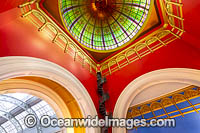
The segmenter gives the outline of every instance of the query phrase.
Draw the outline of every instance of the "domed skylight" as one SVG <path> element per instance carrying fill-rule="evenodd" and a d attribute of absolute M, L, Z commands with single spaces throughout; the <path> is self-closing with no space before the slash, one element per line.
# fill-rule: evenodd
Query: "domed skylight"
<path fill-rule="evenodd" d="M 151 0 L 60 0 L 60 9 L 63 20 L 67 29 L 78 42 L 82 44 L 88 48 L 101 51 L 114 49 L 128 42 L 135 37 L 143 25 L 147 17 L 148 12 L 150 7 Z"/>

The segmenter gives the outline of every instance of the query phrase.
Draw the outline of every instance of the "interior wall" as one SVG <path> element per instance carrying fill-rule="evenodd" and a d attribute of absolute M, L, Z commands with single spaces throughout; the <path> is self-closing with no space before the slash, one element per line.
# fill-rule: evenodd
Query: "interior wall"
<path fill-rule="evenodd" d="M 0 11 L 0 57 L 7 56 L 30 56 L 44 59 L 53 62 L 62 66 L 74 74 L 82 83 L 88 90 L 97 108 L 98 100 L 97 101 L 96 87 L 96 78 L 83 68 L 81 68 L 79 63 L 73 61 L 71 57 L 63 53 L 64 52 L 51 42 L 45 35 L 37 31 L 37 29 L 24 19 L 19 17 L 20 13 L 18 8 L 14 8 L 24 2 L 24 0 L 6 0 L 0 3 L 1 8 Z M 173 42 L 168 46 L 160 49 L 154 53 L 149 55 L 145 57 L 141 60 L 137 61 L 107 77 L 108 81 L 104 87 L 106 89 L 107 89 L 111 96 L 108 102 L 108 109 L 113 110 L 117 99 L 124 88 L 128 84 L 136 78 L 141 75 L 151 71 L 160 69 L 165 68 L 180 67 L 200 69 L 200 64 L 198 63 L 200 55 L 199 54 L 200 47 L 199 34 L 200 27 L 199 26 L 199 11 L 200 1 L 196 0 L 182 0 L 183 6 L 183 11 L 185 30 L 186 31 L 183 35 L 182 40 L 177 40 Z"/>
<path fill-rule="evenodd" d="M 132 102 L 130 106 L 138 105 L 139 104 L 143 103 L 147 101 L 149 101 L 158 97 L 161 97 L 162 96 L 178 90 L 184 88 L 191 85 L 185 83 L 169 82 L 165 82 L 167 83 L 154 84 L 156 85 L 149 86 L 144 90 L 135 96 L 135 97 Z"/>
<path fill-rule="evenodd" d="M 127 115 L 128 108 L 129 108 L 132 102 L 136 98 L 139 93 L 139 96 L 142 92 L 146 92 L 146 89 L 153 87 L 153 86 L 167 83 L 171 84 L 172 82 L 175 83 L 187 84 L 196 86 L 200 86 L 200 80 L 199 76 L 200 74 L 200 70 L 195 69 L 181 68 L 170 68 L 166 69 L 163 69 L 150 72 L 143 75 L 139 77 L 134 80 L 129 84 L 126 87 L 121 94 L 117 101 L 113 115 L 114 118 L 125 118 Z M 124 128 L 112 128 L 112 132 L 115 133 L 126 133 L 126 129 Z M 163 92 L 162 88 L 161 87 L 159 91 Z M 156 93 L 152 91 L 151 93 Z M 158 97 L 158 96 L 159 95 L 155 96 Z M 162 95 L 164 94 L 159 94 Z M 150 99 L 145 99 L 148 100 Z"/>
<path fill-rule="evenodd" d="M 183 6 L 183 14 L 184 22 L 184 26 L 186 33 L 187 33 L 192 36 L 196 38 L 198 40 L 200 40 L 199 38 L 199 34 L 200 28 L 199 23 L 200 19 L 199 14 L 200 1 L 198 0 L 182 0 Z M 188 37 L 184 38 L 187 39 L 187 38 Z M 196 45 L 198 45 L 197 43 Z"/>
<path fill-rule="evenodd" d="M 57 45 L 53 44 L 51 40 L 41 32 L 38 32 L 37 28 L 25 18 L 21 18 L 20 15 L 20 9 L 18 8 L 14 8 L 12 9 L 7 11 L 0 14 L 0 57 L 11 56 L 26 56 L 39 58 L 50 61 L 59 65 L 63 67 L 69 71 L 78 78 L 88 91 L 92 98 L 97 108 L 98 102 L 96 90 L 97 86 L 96 85 L 96 77 L 90 73 L 87 69 L 83 68 L 81 64 L 78 62 L 74 61 L 72 57 L 67 54 L 64 53 Z"/>
<path fill-rule="evenodd" d="M 4 12 L 5 11 L 9 10 L 18 6 L 24 3 L 26 0 L 3 0 L 0 4 L 1 9 L 0 7 L 0 13 Z"/>
<path fill-rule="evenodd" d="M 124 68 L 123 68 L 119 71 L 112 73 L 112 75 L 106 77 L 108 82 L 104 85 L 104 87 L 110 94 L 110 100 L 108 100 L 108 104 L 107 105 L 110 110 L 113 110 L 116 102 L 119 96 L 126 86 L 132 81 L 138 77 L 146 73 L 156 70 L 167 68 L 189 68 L 200 69 L 200 66 L 199 61 L 200 57 L 199 50 L 184 42 L 180 40 L 176 40 L 168 45 L 168 46 L 162 48 L 156 51 L 131 64 L 130 64 Z"/>
<path fill-rule="evenodd" d="M 111 76 L 107 76 L 108 83 L 104 86 L 109 92 L 111 95 L 110 99 L 108 102 L 108 108 L 110 108 L 110 110 L 113 110 L 115 105 L 116 101 L 120 94 L 126 86 L 127 85 L 136 78 L 148 72 L 160 69 L 169 68 L 189 68 L 200 69 L 199 58 L 200 60 L 200 38 L 199 40 L 200 33 L 199 35 L 200 28 L 199 23 L 200 19 L 199 14 L 200 1 L 196 0 L 192 0 L 190 1 L 186 0 L 182 0 L 183 5 L 183 9 L 184 27 L 185 31 L 181 39 L 175 41 L 171 43 L 167 46 L 162 48 L 157 51 L 142 58 L 142 60 L 139 60 L 114 73 L 113 72 Z"/>
<path fill-rule="evenodd" d="M 54 63 L 44 60 L 36 58 L 31 57 L 11 56 L 8 57 L 0 57 L 0 78 L 1 84 L 5 85 L 5 82 L 12 83 L 5 87 L 7 88 L 0 87 L 3 93 L 10 92 L 13 90 L 17 90 L 21 91 L 23 90 L 27 92 L 40 92 L 45 95 L 50 96 L 52 100 L 56 102 L 59 106 L 63 107 L 67 106 L 69 108 L 73 109 L 71 115 L 74 119 L 78 117 L 73 115 L 79 114 L 79 117 L 82 113 L 83 118 L 85 118 L 90 115 L 90 116 L 95 117 L 97 113 L 96 109 L 92 100 L 86 89 L 78 79 L 71 73 L 62 67 Z M 86 127 L 86 132 L 96 133 L 100 132 L 99 128 Z M 13 83 L 7 80 L 6 79 L 18 80 Z M 78 109 L 75 107 L 77 104 L 81 111 L 81 113 L 79 113 Z M 44 86 L 38 88 L 38 84 L 42 84 Z M 67 113 L 67 111 L 63 108 L 62 112 Z M 23 85 L 28 82 L 25 87 L 19 85 L 23 84 Z M 64 103 L 59 101 L 59 99 L 63 99 Z M 18 86 L 17 82 L 19 79 L 20 81 Z M 35 84 L 29 84 L 33 82 Z M 63 116 L 67 119 L 68 117 Z M 31 89 L 26 89 L 31 87 Z"/>

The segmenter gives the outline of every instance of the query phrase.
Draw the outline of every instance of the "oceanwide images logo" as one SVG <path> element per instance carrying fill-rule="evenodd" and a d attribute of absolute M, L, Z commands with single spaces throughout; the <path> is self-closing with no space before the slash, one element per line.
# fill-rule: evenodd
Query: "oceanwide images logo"
<path fill-rule="evenodd" d="M 93 116 L 89 116 L 86 118 L 81 119 L 67 118 L 53 118 L 47 115 L 42 116 L 39 121 L 35 115 L 31 114 L 30 114 L 26 116 L 24 120 L 25 125 L 29 128 L 32 128 L 36 126 L 37 125 L 39 125 L 45 128 L 50 127 L 61 127 L 59 128 L 66 127 L 119 127 L 123 128 L 132 129 L 135 127 L 157 127 L 155 126 L 162 127 L 175 127 L 176 124 L 175 119 L 153 119 L 147 122 L 146 119 L 127 119 L 121 118 L 123 119 L 114 118 L 110 119 L 107 115 L 105 118 L 106 119 L 99 119 L 98 116 L 92 117 Z"/>

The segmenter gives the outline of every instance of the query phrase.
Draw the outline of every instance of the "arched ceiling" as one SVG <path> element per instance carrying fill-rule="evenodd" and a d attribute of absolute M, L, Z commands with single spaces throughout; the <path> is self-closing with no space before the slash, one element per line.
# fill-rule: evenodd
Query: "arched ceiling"
<path fill-rule="evenodd" d="M 64 24 L 67 29 L 71 34 L 79 43 L 84 45 L 88 49 L 92 51 L 105 51 L 115 49 L 129 42 L 135 38 L 138 34 L 144 23 L 147 18 L 148 13 L 150 8 L 150 5 L 152 0 L 66 0 L 59 0 L 60 6 L 60 10 L 61 14 Z"/>

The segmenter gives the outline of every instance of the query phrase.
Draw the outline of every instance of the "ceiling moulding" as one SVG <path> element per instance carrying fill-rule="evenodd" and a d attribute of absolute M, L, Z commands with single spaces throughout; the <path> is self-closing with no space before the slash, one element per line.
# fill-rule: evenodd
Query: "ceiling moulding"
<path fill-rule="evenodd" d="M 94 60 L 77 44 L 76 40 L 73 39 L 58 26 L 39 6 L 39 2 L 35 0 L 25 3 L 19 6 L 20 9 L 21 7 L 22 17 L 27 19 L 35 25 L 38 29 L 38 30 L 46 33 L 52 41 L 54 43 L 64 50 L 64 52 L 72 56 L 73 60 L 80 62 L 84 68 L 88 69 L 91 73 L 96 75 L 96 71 L 100 71 L 104 77 L 112 74 L 113 72 L 117 71 L 135 61 L 141 59 L 145 56 L 157 50 L 162 47 L 167 45 L 171 42 L 177 39 L 180 39 L 184 32 L 184 28 L 182 8 L 183 4 L 182 5 L 182 0 L 176 2 L 169 0 L 158 0 L 156 1 L 160 7 L 161 12 L 160 16 L 163 21 L 162 27 L 151 33 L 146 36 L 132 45 L 113 56 L 109 58 L 103 62 L 99 64 Z"/>

